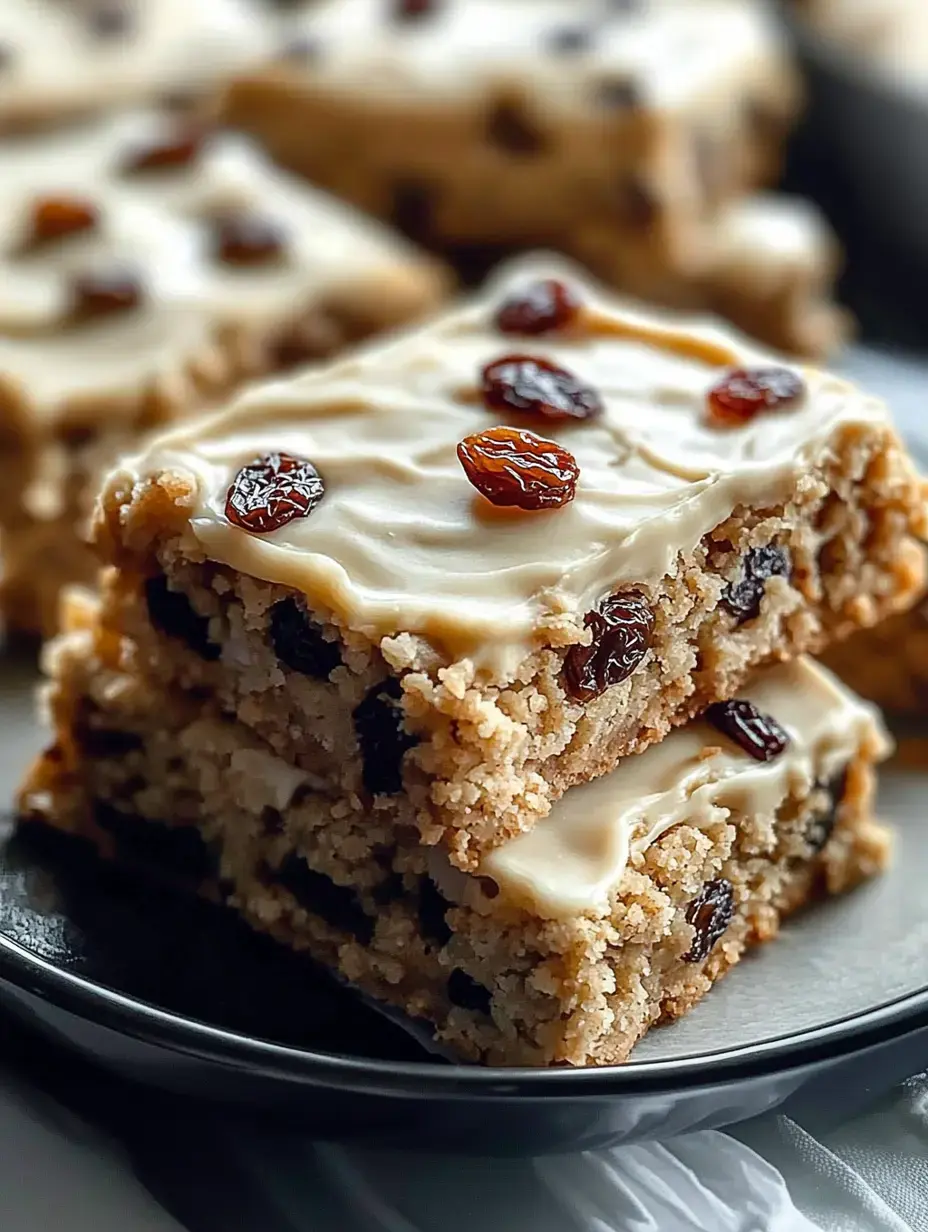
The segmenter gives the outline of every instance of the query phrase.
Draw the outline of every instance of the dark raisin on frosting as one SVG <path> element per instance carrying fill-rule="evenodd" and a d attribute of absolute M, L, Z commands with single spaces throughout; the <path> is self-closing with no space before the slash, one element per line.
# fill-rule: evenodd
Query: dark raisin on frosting
<path fill-rule="evenodd" d="M 761 711 L 752 703 L 743 698 L 712 704 L 705 712 L 706 720 L 731 739 L 745 752 L 756 760 L 767 762 L 782 754 L 790 743 L 789 735 L 773 717 Z"/>
<path fill-rule="evenodd" d="M 101 317 L 125 313 L 140 307 L 144 299 L 142 283 L 133 271 L 115 266 L 110 268 L 91 269 L 72 275 L 69 284 L 69 315 L 73 321 L 82 322 Z"/>

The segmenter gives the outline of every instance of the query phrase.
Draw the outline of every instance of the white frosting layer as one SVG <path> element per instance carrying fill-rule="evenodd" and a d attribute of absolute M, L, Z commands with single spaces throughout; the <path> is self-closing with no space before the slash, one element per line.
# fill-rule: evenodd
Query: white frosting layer
<path fill-rule="evenodd" d="M 853 696 L 836 678 L 810 659 L 769 669 L 741 693 L 788 731 L 791 743 L 781 755 L 768 762 L 757 762 L 710 724 L 698 721 L 677 729 L 642 754 L 624 759 L 612 773 L 567 791 L 538 825 L 485 857 L 479 872 L 496 880 L 505 899 L 545 918 L 609 914 L 612 896 L 630 860 L 678 824 L 701 827 L 756 816 L 771 817 L 788 797 L 803 799 L 816 783 L 829 783 L 863 747 L 870 756 L 885 756 L 890 748 L 876 709 Z"/>
<path fill-rule="evenodd" d="M 259 8 L 250 0 L 126 0 L 129 16 L 125 33 L 96 34 L 88 17 L 98 5 L 89 0 L 2 0 L 0 7 L 0 46 L 4 52 L 0 70 L 0 129 L 6 120 L 51 115 L 58 111 L 111 106 L 116 103 L 149 101 L 166 92 L 203 88 L 261 59 L 272 48 L 271 32 L 258 18 Z"/>
<path fill-rule="evenodd" d="M 778 67 L 783 59 L 779 36 L 763 5 L 745 0 L 659 0 L 627 9 L 593 0 L 437 0 L 434 12 L 417 20 L 394 21 L 390 0 L 314 0 L 283 16 L 282 29 L 288 37 L 312 37 L 320 49 L 300 71 L 321 84 L 392 99 L 426 97 L 440 103 L 455 102 L 515 83 L 543 109 L 580 113 L 603 106 L 593 87 L 599 76 L 632 80 L 644 105 L 670 109 L 691 105 L 695 99 L 729 93 L 733 78 L 746 83 Z M 590 30 L 591 36 L 579 50 L 561 54 L 553 49 L 555 37 L 566 29 Z"/>
<path fill-rule="evenodd" d="M 530 649 L 551 639 L 552 626 L 574 623 L 609 591 L 626 582 L 656 587 L 677 559 L 742 504 L 768 506 L 789 498 L 801 481 L 827 458 L 836 429 L 849 424 L 886 423 L 886 409 L 836 377 L 807 370 L 808 395 L 790 410 L 762 415 L 738 430 L 719 429 L 706 420 L 706 392 L 729 367 L 776 362 L 721 328 L 643 311 L 582 282 L 576 269 L 546 257 L 512 266 L 479 297 L 419 331 L 318 372 L 255 391 L 218 416 L 160 438 L 147 454 L 126 464 L 125 480 L 174 469 L 190 476 L 194 489 L 189 525 L 206 555 L 251 576 L 292 586 L 307 595 L 310 607 L 375 640 L 404 631 L 424 636 L 449 660 L 467 657 L 497 677 L 510 677 Z M 568 445 L 581 468 L 575 501 L 557 510 L 529 514 L 495 509 L 474 491 L 457 460 L 456 447 L 462 437 L 501 421 L 483 407 L 477 393 L 481 366 L 513 350 L 544 356 L 570 369 L 598 390 L 606 406 L 601 419 L 567 426 L 535 422 L 531 427 Z M 267 535 L 253 535 L 230 524 L 224 513 L 227 490 L 241 465 L 277 449 L 310 458 L 325 479 L 325 497 L 312 514 Z M 578 287 L 588 307 L 571 335 L 532 339 L 498 333 L 492 314 L 506 292 L 552 272 Z"/>
<path fill-rule="evenodd" d="M 207 356 L 218 329 L 239 324 L 261 328 L 294 319 L 314 305 L 338 296 L 359 302 L 379 294 L 428 300 L 429 279 L 419 258 L 383 228 L 271 166 L 248 140 L 227 133 L 213 135 L 190 165 L 133 175 L 123 173 L 127 155 L 177 132 L 176 118 L 148 112 L 121 116 L 46 136 L 13 138 L 0 142 L 0 379 L 21 385 L 35 415 L 54 419 L 63 401 L 89 397 L 118 401 L 181 367 L 187 358 Z M 76 328 L 68 320 L 68 273 L 89 268 L 103 272 L 120 264 L 137 272 L 144 286 L 141 307 Z M 223 211 L 260 215 L 283 228 L 284 250 L 280 260 L 240 267 L 217 261 L 212 252 L 212 219 Z M 99 212 L 98 227 L 22 254 L 35 201 L 50 196 L 88 200 Z"/>

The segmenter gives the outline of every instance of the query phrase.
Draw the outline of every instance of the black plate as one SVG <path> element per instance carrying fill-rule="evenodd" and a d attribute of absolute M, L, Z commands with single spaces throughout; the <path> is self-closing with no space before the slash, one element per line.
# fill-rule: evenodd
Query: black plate
<path fill-rule="evenodd" d="M 749 958 L 682 1023 L 652 1032 L 626 1067 L 547 1071 L 486 1069 L 452 1064 L 431 1050 L 426 1036 L 384 1014 L 310 964 L 251 932 L 229 912 L 97 860 L 84 844 L 32 826 L 0 843 L 0 1001 L 39 1031 L 124 1077 L 175 1093 L 242 1104 L 321 1137 L 361 1137 L 396 1145 L 497 1153 L 521 1153 L 583 1148 L 731 1123 L 799 1097 L 817 1101 L 826 1087 L 834 1115 L 923 1067 L 928 1049 L 928 895 L 928 834 L 921 823 L 923 788 L 918 776 L 888 775 L 883 805 L 899 823 L 902 851 L 893 872 L 844 901 L 829 903 L 789 925 L 780 941 Z M 29 672 L 7 672 L 1 703 L 8 723 L 0 753 L 0 772 L 18 773 L 25 755 L 41 738 L 28 719 Z"/>

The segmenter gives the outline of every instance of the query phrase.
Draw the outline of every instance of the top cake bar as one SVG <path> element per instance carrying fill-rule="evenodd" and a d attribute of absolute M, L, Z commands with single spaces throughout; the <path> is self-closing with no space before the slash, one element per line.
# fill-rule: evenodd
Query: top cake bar
<path fill-rule="evenodd" d="M 564 263 L 541 257 L 507 268 L 481 295 L 418 330 L 317 371 L 245 395 L 220 414 L 167 434 L 108 478 L 98 513 L 97 539 L 115 568 L 106 582 L 103 623 L 133 646 L 134 670 L 215 700 L 330 796 L 336 811 L 386 810 L 397 825 L 417 827 L 425 842 L 444 840 L 455 864 L 470 870 L 500 841 L 530 827 L 570 785 L 598 776 L 719 699 L 730 699 L 755 669 L 823 646 L 908 602 L 923 580 L 924 491 L 881 403 L 832 375 L 785 365 L 718 325 L 651 313 L 606 294 Z"/>

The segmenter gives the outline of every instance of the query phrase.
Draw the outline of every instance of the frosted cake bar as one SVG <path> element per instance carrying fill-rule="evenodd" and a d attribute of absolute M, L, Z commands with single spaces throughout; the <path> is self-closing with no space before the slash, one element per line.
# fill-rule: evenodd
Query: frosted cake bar
<path fill-rule="evenodd" d="M 378 225 L 272 167 L 246 139 L 215 131 L 165 112 L 129 113 L 52 134 L 0 139 L 0 412 L 0 457 L 7 480 L 0 495 L 3 570 L 0 604 L 10 625 L 28 631 L 55 629 L 57 593 L 63 583 L 92 578 L 94 565 L 81 536 L 102 467 L 156 424 L 205 409 L 254 376 L 338 350 L 346 342 L 421 314 L 438 303 L 446 287 L 443 271 Z"/>
<path fill-rule="evenodd" d="M 115 569 L 105 583 L 101 621 L 114 637 L 130 639 L 136 671 L 164 686 L 209 698 L 288 763 L 311 774 L 350 831 L 366 832 L 371 814 L 417 831 L 425 843 L 444 842 L 456 866 L 470 873 L 491 848 L 533 826 L 567 789 L 609 771 L 715 702 L 730 699 L 757 669 L 824 646 L 910 602 L 922 583 L 923 492 L 882 404 L 822 371 L 790 368 L 718 327 L 649 313 L 607 295 L 560 263 L 544 259 L 512 267 L 473 300 L 396 340 L 235 400 L 223 413 L 171 431 L 110 475 L 99 506 L 97 546 Z"/>
<path fill-rule="evenodd" d="M 93 609 L 73 605 L 71 627 L 49 654 L 55 741 L 26 778 L 21 813 L 92 839 L 105 853 L 195 875 L 206 892 L 218 893 L 261 930 L 333 967 L 365 991 L 435 1026 L 439 1038 L 463 1058 L 504 1065 L 620 1063 L 650 1026 L 688 1011 L 753 943 L 775 937 L 782 917 L 824 892 L 842 892 L 881 868 L 889 855 L 888 833 L 871 819 L 874 763 L 888 750 L 876 713 L 808 659 L 769 668 L 736 701 L 724 703 L 594 782 L 569 788 L 531 832 L 505 842 L 480 860 L 469 875 L 454 867 L 445 845 L 425 846 L 411 827 L 397 827 L 375 804 L 357 827 L 314 775 L 277 755 L 248 725 L 177 690 L 164 689 L 134 673 L 134 656 L 101 626 Z"/>

